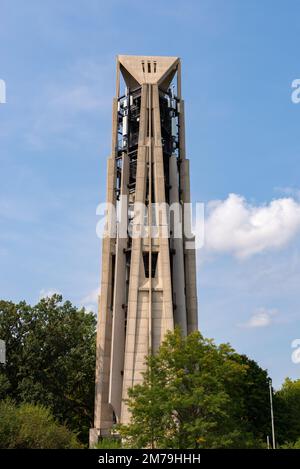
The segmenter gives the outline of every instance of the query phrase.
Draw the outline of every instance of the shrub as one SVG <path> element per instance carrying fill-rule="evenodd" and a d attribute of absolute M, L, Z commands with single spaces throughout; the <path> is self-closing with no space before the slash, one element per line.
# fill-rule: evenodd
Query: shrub
<path fill-rule="evenodd" d="M 48 409 L 42 406 L 24 403 L 17 406 L 10 400 L 5 400 L 0 402 L 0 419 L 1 423 L 0 430 L 0 448 L 15 449 L 15 448 L 38 449 L 62 449 L 81 448 L 82 446 L 78 441 L 76 435 L 63 425 L 58 424 Z"/>
<path fill-rule="evenodd" d="M 94 449 L 119 449 L 122 447 L 121 442 L 122 441 L 118 438 L 103 438 L 95 445 Z"/>
<path fill-rule="evenodd" d="M 300 439 L 298 439 L 295 443 L 289 442 L 285 444 L 280 447 L 282 449 L 300 449 Z"/>

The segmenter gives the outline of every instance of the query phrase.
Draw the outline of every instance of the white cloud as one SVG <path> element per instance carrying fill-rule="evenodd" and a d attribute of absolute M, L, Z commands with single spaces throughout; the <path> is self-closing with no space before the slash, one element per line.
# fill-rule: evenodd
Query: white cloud
<path fill-rule="evenodd" d="M 270 326 L 274 321 L 274 317 L 279 313 L 276 309 L 272 309 L 260 308 L 253 312 L 253 313 L 249 320 L 245 323 L 241 325 L 244 327 L 251 328 L 258 328 Z"/>
<path fill-rule="evenodd" d="M 300 189 L 293 187 L 277 187 L 274 189 L 278 192 L 287 196 L 290 196 L 296 198 L 297 200 L 300 199 Z"/>
<path fill-rule="evenodd" d="M 43 82 L 40 90 L 32 104 L 25 133 L 25 138 L 30 145 L 38 149 L 43 149 L 50 139 L 57 141 L 66 145 L 76 145 L 81 138 L 85 141 L 91 140 L 94 130 L 90 127 L 92 122 L 97 122 L 111 110 L 114 88 L 113 73 L 114 67 L 110 59 L 99 63 L 89 60 L 80 60 L 65 69 L 55 82 Z"/>
<path fill-rule="evenodd" d="M 39 300 L 43 299 L 44 298 L 51 297 L 55 294 L 61 294 L 61 292 L 55 289 L 41 289 L 39 293 Z"/>
<path fill-rule="evenodd" d="M 80 301 L 80 305 L 86 309 L 87 311 L 91 311 L 95 313 L 97 313 L 98 302 L 99 292 L 99 288 L 93 290 L 89 293 Z"/>
<path fill-rule="evenodd" d="M 205 224 L 205 245 L 208 250 L 218 252 L 231 252 L 237 257 L 242 258 L 246 258 L 258 253 L 273 249 L 278 249 L 288 244 L 296 235 L 300 233 L 300 203 L 290 197 L 286 198 L 275 199 L 268 204 L 257 206 L 247 203 L 244 197 L 232 193 L 223 201 L 213 201 L 208 206 L 208 212 Z"/>
<path fill-rule="evenodd" d="M 92 90 L 86 85 L 77 85 L 56 93 L 50 100 L 49 107 L 55 110 L 60 109 L 71 113 L 74 112 L 88 111 L 96 109 L 101 109 L 103 104 L 103 100 L 98 95 L 94 94 L 94 90 Z"/>

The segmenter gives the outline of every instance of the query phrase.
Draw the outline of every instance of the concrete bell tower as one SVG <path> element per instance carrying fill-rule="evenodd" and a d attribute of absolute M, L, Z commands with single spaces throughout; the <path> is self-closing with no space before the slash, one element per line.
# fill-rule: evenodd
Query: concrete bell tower
<path fill-rule="evenodd" d="M 102 253 L 102 273 L 98 321 L 94 428 L 90 430 L 90 445 L 94 445 L 99 437 L 109 434 L 112 425 L 117 422 L 129 423 L 130 414 L 124 401 L 128 388 L 142 381 L 142 373 L 145 369 L 145 356 L 157 350 L 166 332 L 178 324 L 185 335 L 197 329 L 197 305 L 195 249 L 186 236 L 186 228 L 190 229 L 190 218 L 182 208 L 178 217 L 168 215 L 168 207 L 174 205 L 181 208 L 190 203 L 189 161 L 185 154 L 184 103 L 181 96 L 181 65 L 179 57 L 143 56 L 131 56 L 119 55 L 117 61 L 116 96 L 113 101 L 112 153 L 108 160 L 107 181 L 107 202 L 112 209 L 108 209 L 109 234 L 103 238 Z M 113 216 L 113 208 L 117 209 L 118 217 Z M 121 93 L 121 78 L 125 89 Z"/>

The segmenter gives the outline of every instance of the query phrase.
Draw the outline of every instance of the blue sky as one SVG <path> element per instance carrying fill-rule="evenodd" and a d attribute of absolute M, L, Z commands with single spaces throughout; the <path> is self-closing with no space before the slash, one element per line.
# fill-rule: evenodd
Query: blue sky
<path fill-rule="evenodd" d="M 277 387 L 286 376 L 299 379 L 300 365 L 291 361 L 291 341 L 300 337 L 300 199 L 299 195 L 300 149 L 300 106 L 291 102 L 291 82 L 300 76 L 299 48 L 300 4 L 296 1 L 214 0 L 152 1 L 152 6 L 143 1 L 59 0 L 2 0 L 0 7 L 0 76 L 7 84 L 7 103 L 0 106 L 0 298 L 34 302 L 46 292 L 58 291 L 77 304 L 94 305 L 100 273 L 100 242 L 95 233 L 97 204 L 105 199 L 106 161 L 110 151 L 111 101 L 115 91 L 115 54 L 179 55 L 183 62 L 183 91 L 186 103 L 187 154 L 191 161 L 192 198 L 207 203 L 207 232 L 212 240 L 198 255 L 199 320 L 201 331 L 219 342 L 229 342 L 240 352 L 246 353 L 268 369 Z"/>

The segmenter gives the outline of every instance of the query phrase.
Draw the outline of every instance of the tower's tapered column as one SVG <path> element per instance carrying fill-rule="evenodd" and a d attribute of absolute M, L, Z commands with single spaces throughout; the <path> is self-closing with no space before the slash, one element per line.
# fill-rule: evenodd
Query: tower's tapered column
<path fill-rule="evenodd" d="M 102 274 L 97 337 L 96 390 L 95 403 L 95 426 L 90 433 L 90 445 L 94 444 L 101 435 L 107 434 L 115 422 L 128 423 L 131 417 L 125 402 L 129 388 L 143 380 L 142 374 L 145 369 L 145 356 L 149 353 L 155 353 L 168 330 L 173 330 L 175 325 L 179 325 L 185 334 L 197 328 L 197 305 L 195 253 L 185 236 L 183 222 L 191 223 L 182 210 L 185 202 L 190 202 L 189 175 L 189 164 L 185 154 L 183 102 L 181 98 L 181 79 L 180 60 L 175 57 L 151 57 L 119 56 L 117 60 L 117 94 L 113 109 L 113 151 L 108 163 L 107 200 L 118 213 L 116 221 L 111 213 L 109 221 L 110 235 L 103 240 L 102 253 Z M 125 92 L 120 94 L 120 71 L 126 84 Z M 177 75 L 177 96 L 171 84 Z M 168 215 L 170 204 L 172 213 L 175 208 L 174 217 Z"/>

